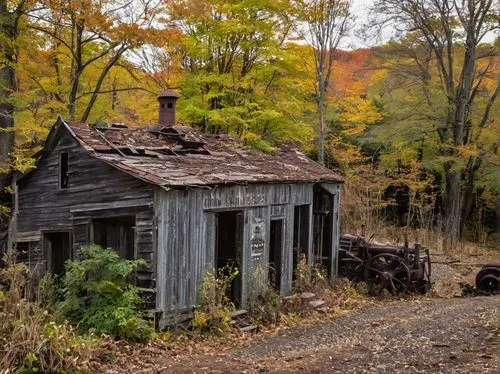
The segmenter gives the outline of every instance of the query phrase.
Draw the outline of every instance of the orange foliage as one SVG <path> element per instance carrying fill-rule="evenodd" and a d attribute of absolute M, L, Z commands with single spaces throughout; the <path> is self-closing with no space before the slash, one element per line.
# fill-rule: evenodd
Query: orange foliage
<path fill-rule="evenodd" d="M 373 66 L 373 52 L 369 49 L 358 49 L 351 51 L 344 51 L 340 50 L 336 53 L 338 54 L 332 74 L 330 95 L 334 100 L 350 96 L 361 97 L 365 97 L 367 92 L 368 87 L 375 70 Z"/>

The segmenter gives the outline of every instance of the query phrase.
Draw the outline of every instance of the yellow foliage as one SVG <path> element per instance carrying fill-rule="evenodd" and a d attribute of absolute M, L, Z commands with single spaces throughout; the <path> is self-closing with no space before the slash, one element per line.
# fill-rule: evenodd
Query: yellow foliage
<path fill-rule="evenodd" d="M 474 157 L 478 155 L 478 152 L 476 147 L 475 144 L 467 144 L 469 145 L 465 145 L 457 147 L 457 148 L 459 155 L 465 158 L 470 157 Z"/>

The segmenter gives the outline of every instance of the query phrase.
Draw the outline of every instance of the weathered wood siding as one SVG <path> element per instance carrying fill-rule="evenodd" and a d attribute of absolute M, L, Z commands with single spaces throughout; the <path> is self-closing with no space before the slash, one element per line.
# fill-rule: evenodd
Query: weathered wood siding
<path fill-rule="evenodd" d="M 216 217 L 218 212 L 230 210 L 243 211 L 243 253 L 241 266 L 242 280 L 241 296 L 243 305 L 253 292 L 257 292 L 268 276 L 270 229 L 271 219 L 282 219 L 284 223 L 283 249 L 281 254 L 280 291 L 284 294 L 291 290 L 293 270 L 293 252 L 294 206 L 304 205 L 309 213 L 307 257 L 312 262 L 313 230 L 313 201 L 314 187 L 313 183 L 291 184 L 261 184 L 221 186 L 210 188 L 189 188 L 182 190 L 167 190 L 153 186 L 116 169 L 93 157 L 81 147 L 66 129 L 62 128 L 52 151 L 39 162 L 38 169 L 19 181 L 17 199 L 15 241 L 28 250 L 29 262 L 44 265 L 45 258 L 42 248 L 43 231 L 72 231 L 73 257 L 77 248 L 90 242 L 93 235 L 92 219 L 135 215 L 135 257 L 145 259 L 149 267 L 137 273 L 138 280 L 152 288 L 156 287 L 156 307 L 166 315 L 189 310 L 196 305 L 200 284 L 206 269 L 213 266 L 215 253 Z M 339 189 L 337 184 L 323 184 L 323 188 L 334 195 L 335 218 L 333 224 L 334 260 L 331 265 L 336 274 L 336 254 L 338 243 Z M 59 156 L 60 152 L 69 152 L 69 184 L 67 189 L 59 189 Z M 264 245 L 255 245 L 256 240 L 263 240 Z"/>
<path fill-rule="evenodd" d="M 284 219 L 285 231 L 281 268 L 281 292 L 286 293 L 291 290 L 293 265 L 293 231 L 294 209 L 295 205 L 309 205 L 309 213 L 312 217 L 313 191 L 313 184 L 258 184 L 241 186 L 218 186 L 212 189 L 164 190 L 157 187 L 155 201 L 157 220 L 158 261 L 157 266 L 157 307 L 167 315 L 187 311 L 196 305 L 200 284 L 206 269 L 213 266 L 215 253 L 216 213 L 227 210 L 242 210 L 244 214 L 242 273 L 242 300 L 243 304 L 253 291 L 257 291 L 261 282 L 267 282 L 268 271 L 270 232 L 270 223 L 272 218 Z M 263 251 L 255 251 L 251 244 L 257 225 L 265 243 Z M 313 220 L 309 219 L 309 235 L 308 258 L 312 260 L 312 228 Z"/>
<path fill-rule="evenodd" d="M 72 230 L 73 251 L 90 241 L 91 218 L 110 217 L 124 215 L 136 215 L 136 257 L 145 259 L 150 265 L 150 269 L 154 269 L 153 224 L 154 212 L 153 208 L 154 186 L 126 174 L 91 156 L 70 134 L 64 127 L 59 130 L 59 137 L 52 151 L 41 159 L 36 169 L 18 183 L 15 241 L 20 242 L 30 242 L 30 263 L 44 266 L 45 257 L 42 248 L 42 231 Z M 59 156 L 60 152 L 69 152 L 69 186 L 64 189 L 59 189 Z M 150 270 L 145 272 L 152 280 L 154 276 Z"/>

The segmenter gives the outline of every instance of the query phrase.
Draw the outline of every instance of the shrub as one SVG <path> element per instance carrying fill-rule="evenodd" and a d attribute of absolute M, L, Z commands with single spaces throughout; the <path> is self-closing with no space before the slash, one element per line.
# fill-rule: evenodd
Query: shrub
<path fill-rule="evenodd" d="M 316 292 L 320 291 L 329 286 L 328 284 L 328 280 L 325 269 L 321 265 L 317 264 L 309 265 L 304 254 L 300 254 L 300 255 L 295 272 L 295 276 L 294 287 L 298 292 Z"/>
<path fill-rule="evenodd" d="M 130 283 L 134 270 L 141 262 L 121 259 L 115 251 L 108 249 L 104 249 L 96 245 L 81 247 L 80 254 L 81 260 L 68 261 L 66 265 L 66 272 L 63 279 L 64 291 L 63 289 L 64 299 L 61 303 L 61 312 L 71 322 L 78 325 L 82 331 L 94 331 L 100 334 L 106 334 L 113 337 L 137 341 L 149 338 L 152 334 L 152 329 L 144 318 L 141 312 L 142 301 L 140 297 L 138 288 Z"/>
<path fill-rule="evenodd" d="M 10 258 L 5 258 L 5 268 L 0 269 L 0 338 L 0 372 L 55 372 L 77 371 L 83 362 L 90 354 L 88 347 L 81 343 L 73 328 L 66 322 L 59 324 L 55 322 L 52 315 L 43 307 L 48 298 L 45 290 L 53 288 L 48 284 L 52 281 L 50 277 L 45 277 L 43 282 L 39 282 L 35 272 L 22 263 L 13 263 Z"/>
<path fill-rule="evenodd" d="M 194 313 L 194 317 L 191 323 L 192 330 L 206 334 L 224 335 L 231 331 L 231 313 L 234 308 L 228 297 L 232 282 L 239 273 L 238 268 L 224 267 L 217 271 L 211 270 L 206 271 L 200 287 L 199 301 L 200 303 Z"/>
<path fill-rule="evenodd" d="M 356 284 L 345 278 L 337 278 L 330 282 L 329 287 L 324 290 L 322 297 L 327 301 L 330 308 L 335 314 L 341 314 L 346 311 L 355 309 L 366 303 L 367 299 L 367 288 L 366 283 L 363 282 Z"/>
<path fill-rule="evenodd" d="M 260 265 L 260 264 L 252 267 L 251 279 L 252 283 L 252 292 L 250 292 L 250 297 L 248 301 L 248 311 L 253 321 L 258 324 L 267 325 L 278 323 L 280 320 L 282 312 L 282 300 L 279 294 L 272 285 L 277 283 L 275 278 L 269 281 L 268 276 L 270 272 L 270 265 L 264 266 Z"/>
<path fill-rule="evenodd" d="M 274 324 L 280 322 L 283 311 L 282 308 L 282 299 L 276 290 L 271 286 L 269 285 L 264 287 L 258 295 L 253 296 L 249 299 L 248 308 L 249 313 L 253 321 L 258 324 L 267 325 Z"/>

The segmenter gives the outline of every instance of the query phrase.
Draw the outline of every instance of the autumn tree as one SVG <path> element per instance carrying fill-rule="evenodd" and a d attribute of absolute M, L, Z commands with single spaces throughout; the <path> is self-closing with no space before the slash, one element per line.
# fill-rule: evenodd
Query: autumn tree
<path fill-rule="evenodd" d="M 441 103 L 440 120 L 433 127 L 439 143 L 439 153 L 443 162 L 445 182 L 445 219 L 444 230 L 447 237 L 454 239 L 462 237 L 465 222 L 470 210 L 470 205 L 476 174 L 488 154 L 497 150 L 498 141 L 482 143 L 478 140 L 494 122 L 491 115 L 499 89 L 498 82 L 492 87 L 487 87 L 486 82 L 494 71 L 496 50 L 493 46 L 485 46 L 481 44 L 487 34 L 498 26 L 498 13 L 494 10 L 494 0 L 378 0 L 374 6 L 373 11 L 383 15 L 383 20 L 378 19 L 377 24 L 393 23 L 393 26 L 403 31 L 403 37 L 411 35 L 414 43 L 419 45 L 411 52 L 420 54 L 409 56 L 417 65 L 422 75 L 424 86 L 435 76 L 444 100 Z M 431 56 L 435 67 L 434 71 L 428 68 Z"/>
<path fill-rule="evenodd" d="M 17 43 L 21 30 L 21 26 L 22 18 L 26 10 L 31 4 L 29 1 L 13 1 L 1 0 L 0 3 L 0 194 L 5 186 L 5 178 L 7 173 L 10 169 L 10 153 L 14 145 L 14 112 L 15 106 L 12 98 L 17 88 L 16 67 L 19 51 Z"/>
<path fill-rule="evenodd" d="M 166 76 L 172 70 L 171 63 L 179 63 L 183 78 L 178 83 L 183 95 L 183 100 L 179 102 L 179 119 L 207 133 L 228 132 L 241 138 L 256 147 L 269 151 L 273 149 L 272 143 L 281 140 L 307 141 L 310 137 L 309 127 L 301 121 L 304 109 L 294 98 L 296 92 L 284 91 L 283 80 L 295 74 L 295 66 L 289 62 L 296 57 L 286 54 L 287 47 L 286 42 L 291 26 L 292 18 L 288 0 L 272 2 L 249 0 L 210 0 L 201 2 L 190 0 L 175 0 L 168 3 L 169 22 L 182 31 L 182 38 L 178 45 L 164 54 Z M 291 46 L 290 51 L 298 51 Z"/>
<path fill-rule="evenodd" d="M 351 4 L 351 0 L 300 0 L 295 3 L 300 13 L 299 21 L 305 23 L 307 27 L 307 32 L 298 31 L 313 49 L 314 53 L 314 71 L 316 79 L 315 87 L 316 91 L 319 120 L 318 149 L 318 160 L 321 164 L 325 164 L 325 141 L 327 134 L 327 125 L 325 120 L 325 116 L 327 105 L 327 93 L 331 83 L 331 75 L 338 46 L 341 41 L 346 35 L 351 25 L 352 15 L 350 10 Z"/>
<path fill-rule="evenodd" d="M 142 46 L 148 43 L 162 45 L 165 41 L 165 32 L 156 27 L 155 20 L 162 9 L 160 0 L 108 0 L 104 1 L 86 0 L 43 0 L 41 8 L 30 14 L 30 27 L 48 37 L 48 45 L 53 52 L 53 64 L 58 86 L 63 86 L 67 81 L 68 89 L 61 88 L 62 93 L 56 97 L 67 104 L 69 116 L 73 121 L 77 117 L 77 101 L 89 96 L 89 98 L 78 120 L 86 122 L 101 91 L 104 80 L 110 71 L 128 51 Z M 93 66 L 99 66 L 100 72 L 93 83 L 82 86 L 83 75 Z M 69 57 L 69 63 L 64 64 L 63 60 Z"/>

